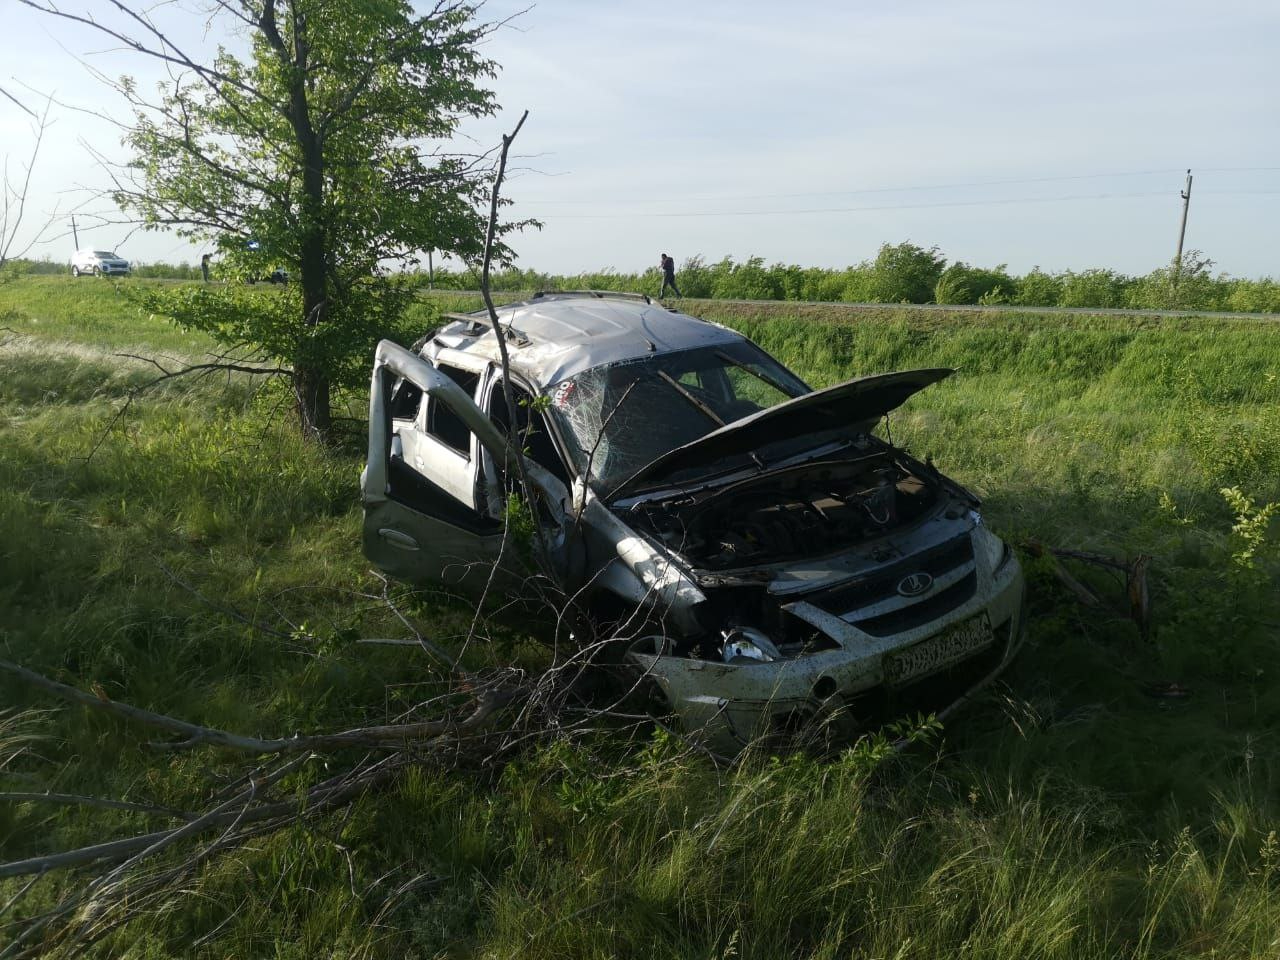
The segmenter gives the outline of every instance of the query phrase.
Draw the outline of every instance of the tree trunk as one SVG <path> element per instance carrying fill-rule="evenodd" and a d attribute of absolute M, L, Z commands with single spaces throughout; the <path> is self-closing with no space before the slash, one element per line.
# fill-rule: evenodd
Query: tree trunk
<path fill-rule="evenodd" d="M 307 14 L 294 3 L 286 3 L 289 43 L 280 32 L 277 21 L 276 0 L 265 0 L 256 23 L 268 43 L 275 51 L 289 78 L 290 101 L 287 113 L 302 159 L 301 205 L 299 231 L 299 279 L 302 296 L 302 324 L 298 354 L 293 365 L 293 384 L 301 428 L 306 437 L 324 442 L 329 438 L 331 426 L 329 359 L 305 355 L 314 330 L 326 322 L 328 309 L 328 240 L 324 224 L 325 158 L 323 140 L 312 121 L 307 80 L 310 73 Z"/>
<path fill-rule="evenodd" d="M 329 438 L 332 425 L 330 402 L 331 396 L 330 380 L 323 370 L 299 364 L 293 371 L 293 386 L 300 425 L 305 436 L 323 442 Z"/>
<path fill-rule="evenodd" d="M 303 350 L 312 330 L 325 322 L 328 306 L 325 264 L 325 242 L 323 233 L 315 219 L 307 217 L 300 252 L 300 284 L 302 288 L 302 304 Z M 294 387 L 301 428 L 306 437 L 323 442 L 328 441 L 331 424 L 329 372 L 323 360 L 303 355 L 294 364 Z M 319 177 L 308 171 L 304 173 L 304 182 L 314 180 L 314 191 L 320 193 Z M 312 197 L 308 196 L 303 201 L 310 207 Z"/>

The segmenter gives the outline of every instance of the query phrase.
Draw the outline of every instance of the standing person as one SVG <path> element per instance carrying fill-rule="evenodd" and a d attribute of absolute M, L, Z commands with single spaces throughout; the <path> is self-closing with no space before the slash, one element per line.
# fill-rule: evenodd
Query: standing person
<path fill-rule="evenodd" d="M 683 297 L 676 284 L 674 260 L 667 253 L 661 254 L 660 264 L 663 276 L 663 280 L 659 297 L 664 297 L 669 286 L 676 297 Z"/>
<path fill-rule="evenodd" d="M 202 255 L 201 262 L 201 270 L 204 283 L 210 283 L 210 264 L 211 254 L 207 253 Z"/>

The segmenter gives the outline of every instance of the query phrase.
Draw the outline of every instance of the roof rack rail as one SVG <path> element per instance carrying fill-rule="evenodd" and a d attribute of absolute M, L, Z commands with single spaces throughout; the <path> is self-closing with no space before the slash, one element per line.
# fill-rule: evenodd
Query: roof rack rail
<path fill-rule="evenodd" d="M 485 326 L 487 322 L 487 317 L 481 317 L 474 314 L 469 314 L 458 312 L 444 312 L 439 315 L 442 320 L 447 320 L 463 322 L 468 324 L 472 333 L 477 332 Z"/>
<path fill-rule="evenodd" d="M 575 290 L 552 290 L 535 292 L 530 299 L 534 300 L 548 296 L 589 296 L 601 299 L 610 298 L 616 298 L 634 300 L 642 300 L 649 305 L 654 302 L 649 295 L 641 293 L 617 291 L 587 289 Z"/>

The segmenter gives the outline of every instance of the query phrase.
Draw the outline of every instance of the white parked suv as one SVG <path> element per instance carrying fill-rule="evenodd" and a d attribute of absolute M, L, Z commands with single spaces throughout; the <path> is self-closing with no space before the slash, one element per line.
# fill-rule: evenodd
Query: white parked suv
<path fill-rule="evenodd" d="M 114 252 L 90 249 L 77 250 L 71 259 L 71 273 L 77 277 L 85 274 L 98 275 L 128 275 L 130 271 L 130 263 Z"/>
<path fill-rule="evenodd" d="M 621 654 L 658 707 L 726 753 L 763 734 L 792 734 L 817 725 L 850 737 L 894 715 L 923 710 L 944 716 L 1002 671 L 1018 648 L 1024 629 L 1023 576 L 1013 551 L 984 524 L 975 495 L 871 430 L 914 393 L 953 374 L 946 368 L 874 374 L 816 391 L 741 334 L 638 298 L 588 292 L 545 294 L 501 307 L 525 469 L 552 560 L 593 621 L 624 645 Z M 410 350 L 384 340 L 377 350 L 372 383 L 368 462 L 363 478 L 364 552 L 378 567 L 403 580 L 513 596 L 523 588 L 513 549 L 504 549 L 503 519 L 510 479 L 509 415 L 496 341 L 486 314 L 454 315 Z"/>

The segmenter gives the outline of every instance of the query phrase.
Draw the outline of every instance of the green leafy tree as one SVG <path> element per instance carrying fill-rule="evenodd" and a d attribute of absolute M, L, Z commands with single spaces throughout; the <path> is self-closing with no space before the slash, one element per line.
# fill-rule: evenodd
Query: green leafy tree
<path fill-rule="evenodd" d="M 1017 282 L 1008 274 L 1006 264 L 1001 264 L 992 269 L 979 268 L 958 261 L 949 265 L 942 273 L 935 287 L 933 300 L 940 304 L 971 304 L 999 302 L 1006 302 L 1017 294 Z"/>
<path fill-rule="evenodd" d="M 900 303 L 926 303 L 932 300 L 936 287 L 947 261 L 936 246 L 926 249 L 908 242 L 895 245 L 883 244 L 870 269 L 867 299 L 877 302 Z"/>
<path fill-rule="evenodd" d="M 113 197 L 120 207 L 150 229 L 170 229 L 218 248 L 222 276 L 251 280 L 283 267 L 297 283 L 281 308 L 257 309 L 254 299 L 211 290 L 176 300 L 165 308 L 178 322 L 203 328 L 231 348 L 257 347 L 263 358 L 289 368 L 302 426 L 309 435 L 324 437 L 330 429 L 331 390 L 364 364 L 375 341 L 399 315 L 409 292 L 385 276 L 380 266 L 434 249 L 475 260 L 483 248 L 490 163 L 483 157 L 447 152 L 444 146 L 462 120 L 494 113 L 493 94 L 483 86 L 496 69 L 480 52 L 480 43 L 497 25 L 480 20 L 477 5 L 440 1 L 419 12 L 407 0 L 217 0 L 214 16 L 237 41 L 236 51 L 222 45 L 206 63 L 188 54 L 158 24 L 152 9 L 120 0 L 101 0 L 81 14 L 50 0 L 21 0 L 29 6 L 110 35 L 134 51 L 169 64 L 171 79 L 149 100 L 129 77 L 115 83 L 135 114 L 125 139 L 134 156 L 118 173 Z"/>

